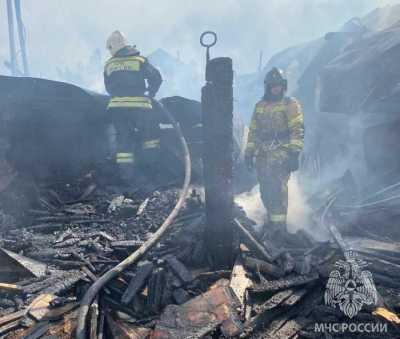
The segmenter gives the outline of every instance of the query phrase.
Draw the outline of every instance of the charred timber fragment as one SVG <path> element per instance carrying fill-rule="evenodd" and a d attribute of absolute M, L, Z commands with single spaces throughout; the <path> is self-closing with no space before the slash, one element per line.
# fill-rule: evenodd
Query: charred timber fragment
<path fill-rule="evenodd" d="M 111 242 L 111 247 L 116 248 L 127 249 L 131 250 L 139 248 L 142 244 L 143 246 L 144 241 L 134 240 L 125 240 L 121 241 L 115 241 Z"/>
<path fill-rule="evenodd" d="M 300 290 L 296 291 L 292 290 L 287 290 L 278 293 L 274 295 L 258 308 L 258 314 L 249 320 L 245 325 L 247 331 L 254 331 L 263 327 L 270 323 L 279 316 L 284 315 L 287 320 L 291 307 L 297 303 L 303 298 L 305 294 L 305 290 Z"/>
<path fill-rule="evenodd" d="M 165 259 L 167 263 L 171 269 L 184 284 L 188 284 L 193 281 L 193 276 L 189 270 L 175 257 L 171 255 L 168 255 Z"/>
<path fill-rule="evenodd" d="M 98 322 L 99 314 L 99 309 L 98 298 L 96 298 L 96 299 L 90 308 L 90 333 L 89 338 L 92 339 L 97 339 Z"/>
<path fill-rule="evenodd" d="M 109 315 L 107 315 L 107 321 L 113 338 L 117 338 L 126 339 L 131 338 L 135 339 L 144 338 L 148 338 L 151 330 L 146 328 L 141 328 L 132 326 L 119 320 L 115 320 Z"/>
<path fill-rule="evenodd" d="M 28 330 L 25 336 L 23 337 L 26 339 L 36 339 L 41 337 L 51 328 L 52 324 L 49 322 L 41 322 L 39 323 L 38 323 Z"/>
<path fill-rule="evenodd" d="M 250 269 L 254 272 L 260 272 L 268 275 L 274 278 L 280 278 L 284 276 L 284 271 L 279 267 L 273 264 L 271 264 L 265 261 L 258 259 L 245 255 L 243 257 L 243 262 L 246 268 Z"/>
<path fill-rule="evenodd" d="M 148 263 L 140 266 L 138 268 L 135 275 L 131 280 L 128 286 L 121 299 L 121 302 L 125 305 L 129 304 L 137 293 L 140 291 L 145 284 L 148 278 L 152 272 L 154 266 L 152 263 Z"/>
<path fill-rule="evenodd" d="M 178 305 L 182 304 L 186 302 L 190 299 L 190 295 L 184 289 L 180 288 L 173 290 L 173 297 L 175 301 Z"/>
<path fill-rule="evenodd" d="M 162 314 L 160 320 L 155 329 L 152 338 L 201 338 L 222 324 L 222 330 L 229 338 L 239 334 L 241 329 L 236 320 L 236 309 L 239 303 L 231 289 L 227 280 L 220 280 L 205 293 L 198 296 L 179 306 L 173 305 L 168 305 Z"/>
<path fill-rule="evenodd" d="M 266 260 L 269 262 L 273 262 L 274 258 L 270 255 L 264 246 L 256 240 L 249 230 L 247 230 L 245 226 L 243 226 L 236 218 L 233 222 L 237 227 L 239 231 L 243 237 L 246 244 L 255 252 L 260 255 Z"/>
<path fill-rule="evenodd" d="M 293 287 L 298 286 L 305 285 L 315 281 L 319 279 L 319 275 L 316 273 L 311 274 L 295 276 L 290 278 L 283 278 L 278 280 L 270 281 L 265 280 L 261 283 L 253 286 L 250 291 L 257 292 L 272 292 L 282 290 Z"/>
<path fill-rule="evenodd" d="M 17 329 L 20 325 L 21 320 L 18 320 L 11 322 L 5 325 L 0 327 L 0 335 L 3 335 L 13 330 Z"/>
<path fill-rule="evenodd" d="M 80 271 L 76 270 L 72 270 L 67 272 L 63 272 L 56 276 L 51 277 L 43 281 L 31 284 L 23 287 L 24 294 L 34 294 L 40 291 L 42 291 L 49 294 L 53 294 L 57 295 L 62 293 L 70 289 L 79 281 L 86 275 Z"/>
<path fill-rule="evenodd" d="M 165 270 L 162 268 L 158 268 L 160 269 L 155 270 L 151 276 L 148 283 L 148 288 L 147 305 L 152 312 L 157 313 L 159 312 L 162 305 L 164 288 L 165 284 Z"/>
<path fill-rule="evenodd" d="M 207 63 L 206 72 L 206 84 L 202 90 L 202 110 L 204 141 L 204 173 L 206 212 L 207 222 L 205 232 L 205 244 L 207 244 L 212 263 L 217 268 L 223 268 L 233 265 L 233 231 L 232 227 L 233 199 L 233 157 L 232 153 L 233 147 L 233 76 L 232 59 L 224 57 L 212 59 Z"/>

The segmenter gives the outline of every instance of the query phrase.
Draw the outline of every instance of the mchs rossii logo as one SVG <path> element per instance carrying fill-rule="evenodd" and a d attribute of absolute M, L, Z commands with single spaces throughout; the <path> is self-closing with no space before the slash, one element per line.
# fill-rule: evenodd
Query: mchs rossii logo
<path fill-rule="evenodd" d="M 377 291 L 370 271 L 364 269 L 368 264 L 357 257 L 355 252 L 351 251 L 346 253 L 346 260 L 340 260 L 335 263 L 336 269 L 331 272 L 328 280 L 324 297 L 325 301 L 325 304 L 335 308 L 338 307 L 347 316 L 351 319 L 358 314 L 364 305 L 375 305 L 377 302 Z"/>

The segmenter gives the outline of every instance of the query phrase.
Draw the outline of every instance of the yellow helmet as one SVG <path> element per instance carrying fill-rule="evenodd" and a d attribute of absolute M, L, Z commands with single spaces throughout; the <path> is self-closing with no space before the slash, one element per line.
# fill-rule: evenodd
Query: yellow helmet
<path fill-rule="evenodd" d="M 114 56 L 117 52 L 123 48 L 128 46 L 127 40 L 126 39 L 122 32 L 121 33 L 118 29 L 111 34 L 107 40 L 106 44 L 106 48 L 108 49 L 112 56 Z"/>

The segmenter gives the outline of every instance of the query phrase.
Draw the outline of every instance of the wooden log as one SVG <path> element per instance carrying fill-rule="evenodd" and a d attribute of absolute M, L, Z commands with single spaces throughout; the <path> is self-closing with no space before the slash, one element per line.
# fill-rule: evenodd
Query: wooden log
<path fill-rule="evenodd" d="M 115 248 L 128 249 L 134 249 L 138 248 L 143 245 L 144 242 L 139 240 L 124 240 L 122 241 L 115 241 L 111 242 L 111 247 Z"/>
<path fill-rule="evenodd" d="M 193 276 L 189 270 L 175 257 L 173 255 L 169 255 L 165 257 L 166 262 L 174 273 L 184 284 L 188 284 L 194 280 Z"/>
<path fill-rule="evenodd" d="M 294 293 L 294 289 L 289 289 L 277 293 L 275 294 L 264 303 L 263 304 L 256 307 L 255 306 L 255 311 L 258 313 L 262 313 L 270 310 L 280 305 Z"/>
<path fill-rule="evenodd" d="M 31 226 L 28 227 L 29 230 L 33 232 L 47 233 L 51 233 L 57 231 L 58 231 L 64 228 L 64 224 L 62 223 L 45 223 L 43 224 L 39 224 Z"/>
<path fill-rule="evenodd" d="M 25 332 L 24 339 L 37 339 L 41 337 L 53 326 L 50 322 L 46 321 L 47 322 L 42 322 L 38 323 L 28 330 L 26 334 Z"/>
<path fill-rule="evenodd" d="M 278 279 L 280 280 L 268 281 L 266 280 L 259 284 L 253 286 L 249 289 L 253 292 L 257 292 L 261 293 L 268 292 L 272 292 L 286 289 L 311 283 L 319 279 L 319 275 L 316 273 L 308 275 L 301 275 L 288 278 Z"/>
<path fill-rule="evenodd" d="M 266 327 L 265 329 L 252 337 L 255 338 L 266 338 L 271 339 L 280 338 L 278 339 L 294 338 L 295 336 L 284 337 L 284 336 L 275 337 L 274 335 L 291 320 L 298 317 L 303 317 L 310 318 L 310 314 L 314 310 L 316 305 L 320 304 L 323 293 L 320 287 L 312 290 L 312 291 L 306 288 L 294 290 L 290 296 L 285 298 L 278 306 L 270 310 L 267 310 L 254 317 L 250 323 L 249 330 L 255 330 Z M 289 323 L 287 329 L 294 328 L 293 324 Z M 300 331 L 297 327 L 295 331 Z"/>
<path fill-rule="evenodd" d="M 145 284 L 153 269 L 154 265 L 151 263 L 147 263 L 139 266 L 138 267 L 135 275 L 131 280 L 121 299 L 122 304 L 126 305 L 130 303 L 133 298 L 142 288 Z"/>
<path fill-rule="evenodd" d="M 23 291 L 22 287 L 14 284 L 0 283 L 0 291 L 12 292 L 16 293 L 21 292 Z"/>
<path fill-rule="evenodd" d="M 281 339 L 294 338 L 297 333 L 302 329 L 313 322 L 313 320 L 305 317 L 299 317 L 294 319 L 277 321 L 275 328 L 271 331 L 265 336 L 262 338 L 269 339 Z"/>
<path fill-rule="evenodd" d="M 0 335 L 3 335 L 19 327 L 20 327 L 20 320 L 15 320 L 17 321 L 10 322 L 0 327 Z"/>
<path fill-rule="evenodd" d="M 244 237 L 244 241 L 248 246 L 265 260 L 271 263 L 275 260 L 274 259 L 263 245 L 257 241 L 254 237 L 238 220 L 239 219 L 235 219 L 234 224 L 243 236 Z"/>
<path fill-rule="evenodd" d="M 119 320 L 115 320 L 109 315 L 107 315 L 107 322 L 109 326 L 112 336 L 112 338 L 117 339 L 135 339 L 148 338 L 152 329 L 146 328 L 139 328 L 123 322 Z"/>
<path fill-rule="evenodd" d="M 81 268 L 84 264 L 83 262 L 67 260 L 62 260 L 54 259 L 50 262 L 54 265 L 63 270 L 76 269 L 77 269 Z"/>
<path fill-rule="evenodd" d="M 6 324 L 17 320 L 21 318 L 26 314 L 26 310 L 21 310 L 16 312 L 8 314 L 2 317 L 0 317 L 0 326 L 2 326 Z"/>
<path fill-rule="evenodd" d="M 302 299 L 306 293 L 306 289 L 301 289 L 299 290 L 288 290 L 278 293 L 273 296 L 265 303 L 260 307 L 258 314 L 245 323 L 245 328 L 249 331 L 254 331 L 263 327 L 272 322 L 272 320 L 283 314 L 286 316 L 288 312 L 288 310 Z"/>
<path fill-rule="evenodd" d="M 165 269 L 159 268 L 154 271 L 149 280 L 148 286 L 147 305 L 152 312 L 158 313 L 162 306 L 163 294 L 165 283 Z"/>
<path fill-rule="evenodd" d="M 84 275 L 81 271 L 71 270 L 73 271 L 63 272 L 62 274 L 51 277 L 42 281 L 32 283 L 23 287 L 24 293 L 29 294 L 34 294 L 41 291 L 45 293 L 53 294 L 57 295 L 66 291 L 73 287 L 76 283 L 84 277 Z"/>
<path fill-rule="evenodd" d="M 89 338 L 92 339 L 96 339 L 99 337 L 98 336 L 97 332 L 98 328 L 99 310 L 98 297 L 96 299 L 90 307 L 90 321 Z"/>
<path fill-rule="evenodd" d="M 282 269 L 275 265 L 268 262 L 251 257 L 247 255 L 243 255 L 243 262 L 245 267 L 248 268 L 254 272 L 258 272 L 258 271 L 267 275 L 275 278 L 279 278 L 283 277 L 284 273 Z"/>
<path fill-rule="evenodd" d="M 105 339 L 105 323 L 106 313 L 103 306 L 102 308 L 101 306 L 100 311 L 98 327 L 98 334 L 97 339 Z"/>

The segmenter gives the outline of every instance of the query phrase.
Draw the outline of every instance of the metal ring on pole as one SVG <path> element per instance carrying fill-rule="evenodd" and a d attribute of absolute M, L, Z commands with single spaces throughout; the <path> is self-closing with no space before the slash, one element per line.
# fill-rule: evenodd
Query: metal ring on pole
<path fill-rule="evenodd" d="M 200 37 L 200 44 L 204 47 L 205 47 L 209 48 L 214 46 L 217 42 L 217 34 L 215 32 L 211 31 L 206 31 L 202 33 Z M 214 40 L 210 43 L 207 44 L 204 40 L 204 38 L 208 35 L 214 36 L 213 37 Z"/>
<path fill-rule="evenodd" d="M 206 47 L 206 59 L 207 63 L 209 62 L 210 58 L 210 51 L 209 53 L 210 48 L 216 44 L 217 42 L 217 35 L 215 32 L 211 31 L 206 31 L 202 33 L 200 37 L 200 44 L 204 47 Z M 213 41 L 210 43 L 206 43 L 204 39 L 205 39 L 206 36 L 209 36 L 210 34 L 213 38 Z"/>

